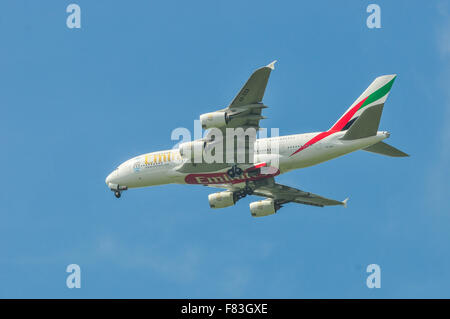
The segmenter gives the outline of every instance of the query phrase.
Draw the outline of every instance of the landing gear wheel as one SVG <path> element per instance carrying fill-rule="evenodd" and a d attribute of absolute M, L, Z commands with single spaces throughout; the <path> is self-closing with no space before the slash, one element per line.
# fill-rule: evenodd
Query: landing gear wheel
<path fill-rule="evenodd" d="M 245 187 L 244 187 L 243 191 L 246 193 L 244 194 L 251 195 L 253 194 L 253 189 L 251 187 L 247 186 Z"/>
<path fill-rule="evenodd" d="M 227 175 L 231 178 L 234 178 L 235 176 L 235 172 L 233 168 L 232 168 L 227 171 Z"/>
<path fill-rule="evenodd" d="M 235 165 L 233 165 L 227 172 L 228 176 L 231 178 L 233 178 L 237 176 L 241 176 L 243 174 L 243 170 Z"/>
<path fill-rule="evenodd" d="M 246 194 L 244 190 L 240 190 L 237 194 L 238 198 L 241 199 L 245 197 L 246 197 L 247 194 Z"/>
<path fill-rule="evenodd" d="M 115 196 L 116 198 L 120 198 L 121 197 L 121 193 L 119 191 L 115 191 Z"/>

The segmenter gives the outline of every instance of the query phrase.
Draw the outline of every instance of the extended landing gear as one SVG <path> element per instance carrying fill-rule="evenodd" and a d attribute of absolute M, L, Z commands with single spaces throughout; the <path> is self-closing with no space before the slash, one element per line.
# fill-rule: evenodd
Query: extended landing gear
<path fill-rule="evenodd" d="M 234 165 L 227 171 L 227 175 L 231 178 L 233 178 L 237 176 L 241 176 L 243 174 L 243 170 L 236 165 Z"/>
<path fill-rule="evenodd" d="M 247 185 L 242 189 L 236 192 L 237 200 L 241 199 L 247 196 L 248 195 L 252 195 L 253 193 L 253 189 L 249 186 Z"/>
<path fill-rule="evenodd" d="M 244 189 L 243 189 L 247 196 L 248 195 L 252 195 L 253 193 L 253 189 L 251 187 L 247 186 L 245 186 Z"/>
<path fill-rule="evenodd" d="M 123 186 L 115 184 L 110 184 L 109 186 L 111 190 L 112 191 L 114 192 L 114 196 L 117 198 L 120 198 L 121 196 L 122 191 L 124 191 L 128 189 L 128 187 L 127 186 Z"/>

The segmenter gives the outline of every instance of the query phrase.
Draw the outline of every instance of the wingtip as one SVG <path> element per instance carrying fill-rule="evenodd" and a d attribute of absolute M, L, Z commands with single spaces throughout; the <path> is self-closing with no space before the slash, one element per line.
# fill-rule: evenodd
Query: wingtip
<path fill-rule="evenodd" d="M 277 61 L 278 60 L 274 60 L 274 61 L 267 65 L 266 67 L 270 68 L 270 69 L 274 70 L 274 66 Z"/>
<path fill-rule="evenodd" d="M 342 203 L 345 209 L 346 207 L 347 209 L 347 203 L 349 198 L 346 198 Z"/>

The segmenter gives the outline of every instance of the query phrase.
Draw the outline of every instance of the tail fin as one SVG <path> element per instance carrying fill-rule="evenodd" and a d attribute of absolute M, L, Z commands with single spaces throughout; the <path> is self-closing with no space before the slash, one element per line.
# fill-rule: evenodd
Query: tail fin
<path fill-rule="evenodd" d="M 387 156 L 396 157 L 405 157 L 409 156 L 409 155 L 384 142 L 379 142 L 375 144 L 363 149 L 363 150 Z"/>
<path fill-rule="evenodd" d="M 391 88 L 395 80 L 396 74 L 377 77 L 371 84 L 330 129 L 332 131 L 347 131 L 343 138 L 344 139 L 356 139 L 376 135 L 384 104 L 389 94 Z"/>

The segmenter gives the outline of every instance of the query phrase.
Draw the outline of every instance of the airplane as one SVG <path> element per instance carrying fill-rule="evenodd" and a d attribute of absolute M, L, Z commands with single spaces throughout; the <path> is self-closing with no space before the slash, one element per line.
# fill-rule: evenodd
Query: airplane
<path fill-rule="evenodd" d="M 293 170 L 315 165 L 358 150 L 366 151 L 392 157 L 404 157 L 409 155 L 382 141 L 391 135 L 386 131 L 377 131 L 384 105 L 397 74 L 378 76 L 336 122 L 327 131 L 253 139 L 248 138 L 241 148 L 234 148 L 239 153 L 247 154 L 244 161 L 237 162 L 234 155 L 231 161 L 208 163 L 204 161 L 193 163 L 192 158 L 195 149 L 205 152 L 220 139 L 214 141 L 214 134 L 206 134 L 203 138 L 188 142 L 180 143 L 177 148 L 144 154 L 130 159 L 121 164 L 107 176 L 105 182 L 118 199 L 126 189 L 174 183 L 203 185 L 222 189 L 222 191 L 210 194 L 208 200 L 211 208 L 222 208 L 234 205 L 241 199 L 248 195 L 256 195 L 265 199 L 250 203 L 251 216 L 260 217 L 274 214 L 284 205 L 291 202 L 321 207 L 339 205 L 346 207 L 348 198 L 342 201 L 326 198 L 312 193 L 276 183 L 275 177 Z M 276 60 L 253 73 L 227 108 L 200 115 L 200 122 L 203 129 L 222 132 L 231 129 L 260 129 L 260 120 L 264 118 L 261 114 L 266 105 L 262 102 L 268 80 Z"/>

